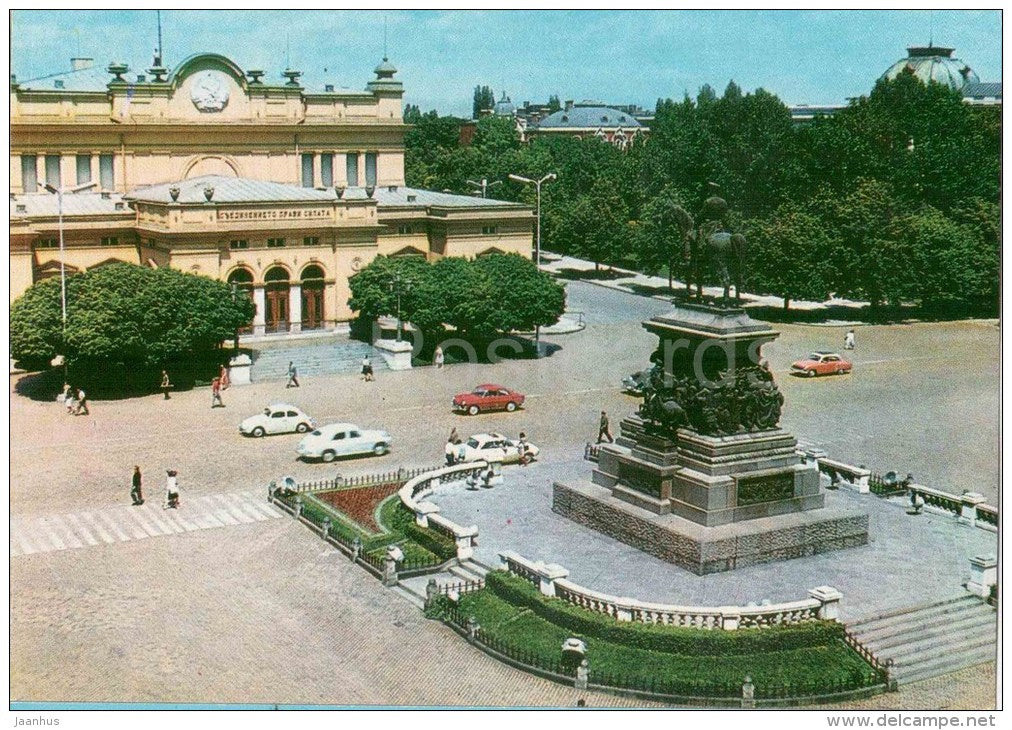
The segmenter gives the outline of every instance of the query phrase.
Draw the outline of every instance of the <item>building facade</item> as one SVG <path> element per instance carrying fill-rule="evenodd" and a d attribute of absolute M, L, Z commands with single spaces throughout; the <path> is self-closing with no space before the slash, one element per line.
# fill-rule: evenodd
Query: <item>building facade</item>
<path fill-rule="evenodd" d="M 157 63 L 138 75 L 119 62 L 100 69 L 88 59 L 72 59 L 72 70 L 21 83 L 12 75 L 10 97 L 10 268 L 12 301 L 35 282 L 60 273 L 61 255 L 67 272 L 84 271 L 112 261 L 179 269 L 231 282 L 257 304 L 254 334 L 330 328 L 350 318 L 348 278 L 377 255 L 472 256 L 493 252 L 532 253 L 533 213 L 529 206 L 407 188 L 404 184 L 404 125 L 401 109 L 403 88 L 392 65 L 385 58 L 363 91 L 303 86 L 300 72 L 286 69 L 281 83 L 268 83 L 262 70 L 243 70 L 224 55 L 198 54 L 169 69 Z"/>

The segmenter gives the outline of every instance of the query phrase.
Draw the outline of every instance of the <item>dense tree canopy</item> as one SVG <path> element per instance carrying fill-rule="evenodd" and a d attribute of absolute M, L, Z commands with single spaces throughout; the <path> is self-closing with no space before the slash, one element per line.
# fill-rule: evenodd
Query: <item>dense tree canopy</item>
<path fill-rule="evenodd" d="M 456 257 L 445 257 L 432 264 L 420 258 L 392 258 L 379 256 L 349 280 L 352 296 L 348 304 L 366 319 L 396 314 L 396 302 L 391 285 L 397 275 L 410 284 L 404 287 L 401 302 L 401 316 L 427 334 L 437 335 L 447 326 L 454 328 L 461 336 L 481 340 L 516 331 L 528 331 L 557 322 L 565 307 L 565 290 L 549 275 L 538 270 L 532 261 L 517 254 L 491 254 L 472 260 Z"/>
<path fill-rule="evenodd" d="M 917 301 L 931 306 L 959 304 L 995 306 L 999 257 L 1000 109 L 964 105 L 959 93 L 937 83 L 924 84 L 911 74 L 901 74 L 894 81 L 879 81 L 868 95 L 854 99 L 846 109 L 801 126 L 792 123 L 789 109 L 774 95 L 762 89 L 747 93 L 731 82 L 720 95 L 705 85 L 694 98 L 659 99 L 648 137 L 623 150 L 597 138 L 539 137 L 521 145 L 512 118 L 483 117 L 470 147 L 461 145 L 453 118 L 419 114 L 407 143 L 407 184 L 460 193 L 471 192 L 466 179 L 502 180 L 495 197 L 535 204 L 535 189 L 508 180 L 509 173 L 537 179 L 552 171 L 558 178 L 542 187 L 542 248 L 589 258 L 598 263 L 683 276 L 678 250 L 682 233 L 671 221 L 675 205 L 695 215 L 715 182 L 734 211 L 727 222 L 733 231 L 757 237 L 750 249 L 748 289 L 793 299 L 837 294 L 882 303 Z"/>
<path fill-rule="evenodd" d="M 68 365 L 86 370 L 161 367 L 164 363 L 217 349 L 222 341 L 232 339 L 239 328 L 250 323 L 254 313 L 253 303 L 245 296 L 235 296 L 227 283 L 170 269 L 153 269 L 125 263 L 112 263 L 87 272 L 66 277 L 68 318 L 64 334 L 61 315 L 61 290 L 59 277 L 37 282 L 10 306 L 10 335 L 12 356 L 25 367 L 45 368 L 56 355 L 63 355 Z"/>

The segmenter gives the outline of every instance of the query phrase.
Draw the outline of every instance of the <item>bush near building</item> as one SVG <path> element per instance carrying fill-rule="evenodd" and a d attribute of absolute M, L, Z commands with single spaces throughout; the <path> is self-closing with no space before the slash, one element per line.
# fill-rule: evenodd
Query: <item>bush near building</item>
<path fill-rule="evenodd" d="M 97 387 L 158 390 L 161 368 L 168 370 L 175 386 L 185 385 L 187 380 L 213 377 L 226 355 L 220 346 L 234 338 L 238 329 L 250 323 L 254 313 L 251 300 L 235 295 L 226 283 L 168 268 L 154 269 L 126 263 L 112 263 L 87 272 L 66 276 L 67 319 L 65 329 L 62 322 L 60 278 L 56 277 L 36 283 L 10 306 L 11 355 L 24 369 L 45 369 L 58 354 L 64 356 L 70 377 L 75 384 L 94 381 Z"/>

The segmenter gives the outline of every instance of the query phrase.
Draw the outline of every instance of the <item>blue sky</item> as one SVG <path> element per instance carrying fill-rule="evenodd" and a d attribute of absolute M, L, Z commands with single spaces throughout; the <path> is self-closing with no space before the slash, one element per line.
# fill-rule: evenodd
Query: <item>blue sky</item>
<path fill-rule="evenodd" d="M 551 93 L 566 99 L 601 99 L 613 104 L 638 103 L 651 109 L 659 97 L 679 97 L 708 83 L 720 92 L 731 78 L 748 91 L 762 86 L 789 103 L 835 103 L 869 91 L 875 79 L 911 45 L 926 45 L 932 30 L 935 44 L 949 46 L 986 81 L 1001 81 L 1001 13 L 995 11 L 485 11 L 162 11 L 164 61 L 171 67 L 193 52 L 214 51 L 230 57 L 244 68 L 260 67 L 278 81 L 287 58 L 311 80 L 362 89 L 383 53 L 384 22 L 388 29 L 388 50 L 406 90 L 405 102 L 446 113 L 469 114 L 474 86 L 482 83 L 507 92 L 515 102 L 546 100 Z M 12 72 L 25 79 L 69 69 L 69 58 L 79 52 L 105 65 L 111 60 L 126 60 L 134 71 L 149 67 L 156 40 L 155 11 L 13 11 L 11 40 Z"/>

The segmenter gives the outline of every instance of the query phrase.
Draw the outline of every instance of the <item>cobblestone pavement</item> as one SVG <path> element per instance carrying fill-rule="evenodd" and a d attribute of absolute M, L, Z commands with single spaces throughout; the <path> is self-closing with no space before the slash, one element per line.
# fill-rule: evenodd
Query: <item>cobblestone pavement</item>
<path fill-rule="evenodd" d="M 961 523 L 948 513 L 927 512 L 915 518 L 906 514 L 907 505 L 843 489 L 826 493 L 827 505 L 865 512 L 869 515 L 869 545 L 787 561 L 753 566 L 706 576 L 696 575 L 552 512 L 552 482 L 589 478 L 593 464 L 580 459 L 572 462 L 503 467 L 504 483 L 496 488 L 468 491 L 461 481 L 440 487 L 430 500 L 441 506 L 443 514 L 461 525 L 477 525 L 479 532 L 478 558 L 489 565 L 499 566 L 498 552 L 511 549 L 530 559 L 559 563 L 571 571 L 570 578 L 581 585 L 613 595 L 666 604 L 704 606 L 757 604 L 765 600 L 776 603 L 807 599 L 809 589 L 827 584 L 843 592 L 840 609 L 843 619 L 854 620 L 887 611 L 945 600 L 963 593 L 962 584 L 970 578 L 970 558 L 983 554 L 997 554 L 997 534 Z M 930 571 L 916 565 L 915 555 L 933 555 Z"/>
<path fill-rule="evenodd" d="M 576 693 L 506 668 L 480 654 L 384 590 L 360 569 L 353 570 L 290 520 L 268 520 L 108 544 L 95 529 L 85 547 L 16 556 L 11 559 L 12 611 L 12 699 L 169 700 L 574 705 Z M 561 347 L 550 359 L 384 373 L 372 384 L 350 376 L 309 377 L 297 391 L 275 382 L 228 389 L 224 408 L 211 410 L 209 389 L 91 404 L 92 416 L 70 417 L 53 402 L 34 401 L 15 392 L 19 377 L 11 377 L 10 504 L 17 525 L 55 516 L 101 513 L 127 506 L 132 466 L 141 465 L 148 495 L 161 495 L 165 468 L 179 469 L 185 503 L 177 517 L 190 521 L 195 499 L 262 489 L 266 481 L 288 474 L 307 480 L 440 462 L 447 432 L 524 431 L 542 448 L 543 462 L 571 460 L 583 442 L 596 434 L 597 413 L 608 409 L 615 423 L 638 402 L 617 390 L 621 376 L 643 367 L 656 342 L 637 322 L 669 308 L 662 302 L 572 282 L 569 306 L 587 312 L 587 330 L 549 339 Z M 792 358 L 821 344 L 842 339 L 842 330 L 788 326 L 767 352 L 787 400 L 783 425 L 843 460 L 913 472 L 920 482 L 956 491 L 973 488 L 994 498 L 998 481 L 998 329 L 981 322 L 859 328 L 854 376 L 800 381 L 782 375 Z M 237 422 L 276 400 L 292 401 L 323 422 L 340 419 L 388 429 L 394 436 L 394 451 L 389 456 L 326 464 L 295 461 L 296 434 L 255 440 L 238 436 Z M 454 416 L 448 406 L 453 393 L 490 380 L 518 387 L 529 394 L 525 409 L 511 415 Z M 952 696 L 974 696 L 955 687 Z"/>
<path fill-rule="evenodd" d="M 657 706 L 640 700 L 577 690 L 518 672 L 490 658 L 385 589 L 380 583 L 289 518 L 182 534 L 171 537 L 26 556 L 11 562 L 11 580 L 15 586 L 33 586 L 12 593 L 11 701 L 277 703 L 281 704 L 531 706 L 574 707 L 581 697 L 592 707 Z M 980 668 L 905 687 L 900 692 L 829 708 L 979 709 L 993 706 L 994 669 Z"/>

